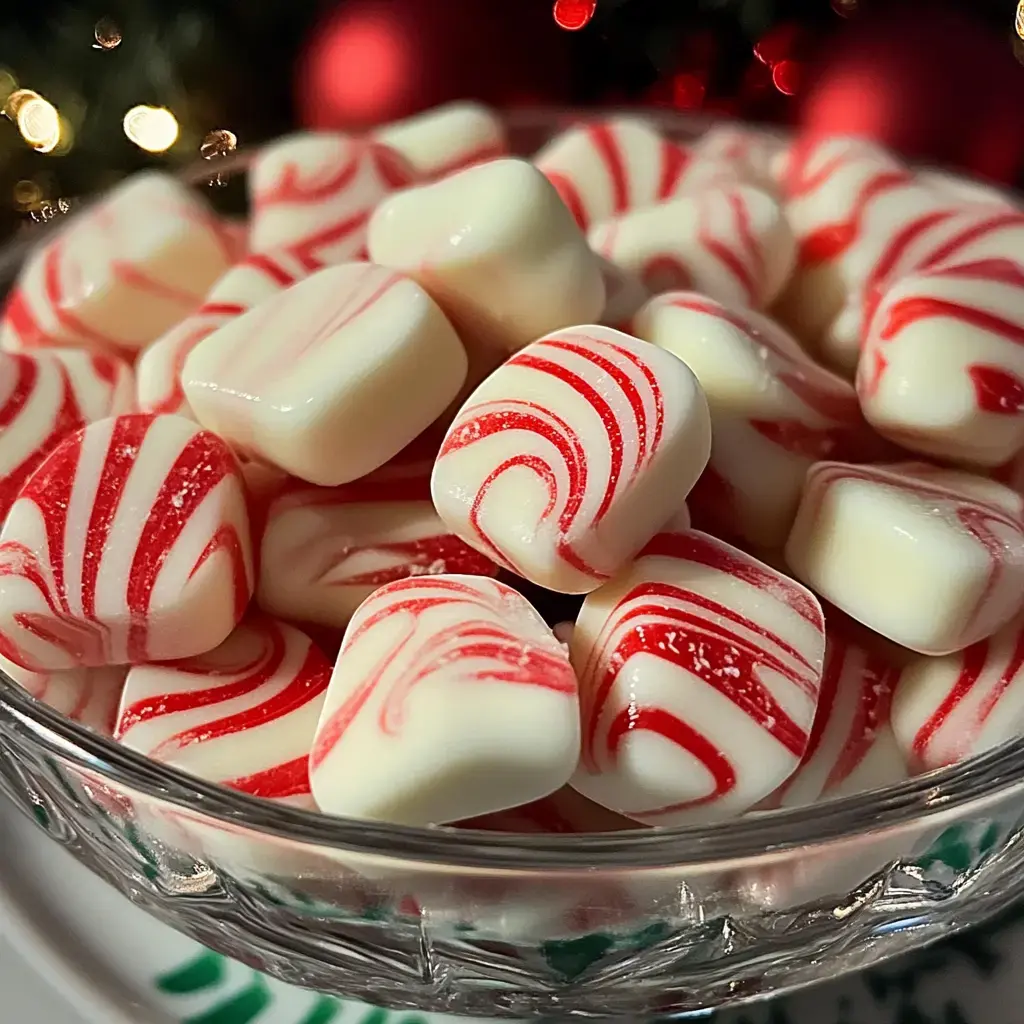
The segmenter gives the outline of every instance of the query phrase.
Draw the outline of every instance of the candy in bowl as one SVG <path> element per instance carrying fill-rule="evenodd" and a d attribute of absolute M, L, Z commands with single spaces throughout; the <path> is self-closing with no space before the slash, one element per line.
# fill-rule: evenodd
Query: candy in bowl
<path fill-rule="evenodd" d="M 1024 487 L 1022 482 L 1024 270 L 1015 260 L 1024 220 L 1011 196 L 905 163 L 858 139 L 788 139 L 752 128 L 622 115 L 510 114 L 462 104 L 363 137 L 301 135 L 244 156 L 250 209 L 244 226 L 213 211 L 202 189 L 158 173 L 132 179 L 7 261 L 16 270 L 0 329 L 0 787 L 48 833 L 140 906 L 211 947 L 288 981 L 381 1004 L 491 1017 L 659 1019 L 731 1005 L 867 966 L 981 920 L 1023 893 Z"/>

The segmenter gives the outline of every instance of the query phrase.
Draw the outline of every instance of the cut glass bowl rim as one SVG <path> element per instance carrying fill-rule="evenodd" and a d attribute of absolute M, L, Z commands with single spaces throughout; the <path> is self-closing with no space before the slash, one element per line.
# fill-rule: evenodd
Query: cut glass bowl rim
<path fill-rule="evenodd" d="M 750 861 L 782 860 L 794 850 L 866 839 L 869 834 L 914 828 L 926 821 L 936 825 L 962 817 L 965 807 L 995 802 L 1024 785 L 1024 738 L 1012 739 L 986 753 L 884 788 L 839 799 L 716 822 L 629 832 L 559 835 L 504 833 L 446 827 L 418 828 L 336 817 L 267 802 L 202 780 L 141 755 L 71 721 L 38 700 L 0 670 L 0 711 L 20 734 L 50 753 L 145 797 L 204 814 L 216 822 L 295 842 L 409 863 L 528 874 L 601 870 L 607 872 L 749 865 Z M 594 114 L 594 110 L 536 108 L 506 113 L 512 131 L 549 128 Z M 667 129 L 698 134 L 719 120 L 670 112 L 622 109 Z M 241 150 L 224 161 L 197 163 L 183 172 L 191 183 L 244 168 L 252 153 Z M 20 259 L 29 248 L 19 243 Z M 605 115 L 619 112 L 602 107 Z"/>

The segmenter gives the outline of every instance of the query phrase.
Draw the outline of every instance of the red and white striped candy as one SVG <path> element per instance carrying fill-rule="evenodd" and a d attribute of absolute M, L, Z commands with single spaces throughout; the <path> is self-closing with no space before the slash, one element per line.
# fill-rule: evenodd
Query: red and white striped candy
<path fill-rule="evenodd" d="M 113 736 L 118 707 L 127 671 L 127 666 L 112 666 L 97 668 L 80 668 L 57 672 L 31 672 L 0 656 L 0 671 L 22 686 L 31 695 L 71 720 L 105 736 Z"/>
<path fill-rule="evenodd" d="M 73 350 L 54 350 L 45 353 L 25 354 L 0 352 L 0 524 L 2 522 L 22 486 L 31 474 L 64 437 L 95 420 L 125 412 L 131 407 L 133 383 L 130 367 L 116 357 Z"/>
<path fill-rule="evenodd" d="M 526 834 L 583 834 L 635 830 L 641 827 L 638 823 L 615 813 L 588 799 L 570 787 L 564 786 L 551 795 L 524 805 L 455 823 L 457 827 L 490 831 Z"/>
<path fill-rule="evenodd" d="M 541 586 L 564 593 L 588 593 L 618 571 L 682 504 L 707 462 L 711 442 L 708 406 L 696 378 L 683 362 L 670 353 L 607 327 L 579 327 L 556 332 L 518 352 L 476 389 L 460 411 L 441 448 L 432 478 L 432 494 L 438 513 L 452 531 L 504 567 Z"/>
<path fill-rule="evenodd" d="M 255 796 L 313 808 L 309 782 L 308 758 L 330 676 L 331 664 L 304 633 L 286 624 L 259 617 L 243 622 L 219 647 L 198 656 L 173 662 L 135 666 L 128 671 L 114 736 L 125 746 L 211 782 Z"/>
<path fill-rule="evenodd" d="M 475 166 L 437 182 L 397 193 L 380 204 L 370 221 L 368 245 L 372 261 L 412 276 L 442 306 L 469 349 L 493 355 L 488 373 L 501 359 L 548 332 L 570 324 L 591 322 L 600 316 L 606 301 L 599 262 L 546 178 L 526 160 L 502 159 Z"/>
<path fill-rule="evenodd" d="M 363 479 L 331 489 L 298 485 L 286 489 L 270 505 L 262 540 L 257 598 L 262 609 L 287 619 L 344 628 L 356 608 L 380 586 L 406 577 L 439 574 L 497 575 L 497 565 L 448 531 L 432 506 L 429 484 L 432 459 L 425 464 L 411 460 L 416 453 L 409 450 Z"/>
<path fill-rule="evenodd" d="M 794 238 L 777 201 L 757 188 L 738 184 L 707 190 L 633 212 L 597 225 L 589 232 L 589 242 L 597 253 L 626 271 L 637 275 L 653 295 L 670 289 L 691 288 L 727 303 L 761 308 L 776 298 L 788 278 L 795 256 Z"/>
<path fill-rule="evenodd" d="M 530 604 L 508 585 L 480 577 L 447 575 L 402 580 L 380 588 L 360 607 L 350 623 L 330 684 L 310 761 L 313 794 L 321 811 L 414 825 L 451 822 L 524 804 L 554 792 L 567 782 L 579 757 L 579 718 L 576 680 L 565 651 Z"/>
<path fill-rule="evenodd" d="M 398 153 L 406 160 L 419 180 L 437 179 L 479 163 L 507 155 L 509 148 L 503 122 L 496 112 L 480 104 L 468 102 L 456 102 L 437 107 L 404 120 L 392 123 L 375 131 L 374 138 Z"/>
<path fill-rule="evenodd" d="M 991 258 L 958 264 L 947 264 L 899 279 L 886 293 L 873 317 L 858 366 L 857 389 L 865 415 L 879 431 L 909 449 L 984 466 L 1003 464 L 1024 446 L 1024 264 L 1008 258 Z"/>
<path fill-rule="evenodd" d="M 814 462 L 824 458 L 865 459 L 881 447 L 863 419 L 853 387 L 813 361 L 790 334 L 760 313 L 739 308 L 731 309 L 694 292 L 671 292 L 654 297 L 634 318 L 633 329 L 641 337 L 677 355 L 692 369 L 708 398 L 712 420 L 712 449 L 710 462 L 689 499 L 699 523 L 756 545 L 775 549 L 784 543 L 794 519 L 806 471 Z"/>
<path fill-rule="evenodd" d="M 21 350 L 43 346 L 72 346 L 107 352 L 136 351 L 153 341 L 199 305 L 208 290 L 233 261 L 236 249 L 219 219 L 198 198 L 174 178 L 156 172 L 132 176 L 98 204 L 77 217 L 27 262 L 0 322 L 0 349 Z"/>
<path fill-rule="evenodd" d="M 412 169 L 400 155 L 381 143 L 334 133 L 306 133 L 289 136 L 261 149 L 248 173 L 251 216 L 250 250 L 263 253 L 286 248 L 311 271 L 316 267 L 365 257 L 366 227 L 374 207 L 393 190 L 407 187 L 416 179 Z"/>
<path fill-rule="evenodd" d="M 807 749 L 818 697 L 825 641 L 822 610 L 811 592 L 758 560 L 704 533 L 692 532 L 658 534 L 629 569 L 586 599 L 572 638 L 572 660 L 580 682 L 583 755 L 572 786 L 591 799 L 623 815 L 648 824 L 667 825 L 726 818 L 748 810 L 775 790 L 796 768 Z"/>
<path fill-rule="evenodd" d="M 829 328 L 851 295 L 857 297 L 878 263 L 887 261 L 886 253 L 908 233 L 912 237 L 929 226 L 934 219 L 948 215 L 955 202 L 916 182 L 912 173 L 890 153 L 865 140 L 849 138 L 808 138 L 798 141 L 789 151 L 781 184 L 786 216 L 795 235 L 798 249 L 795 271 L 780 302 L 780 314 L 804 341 L 821 346 L 823 353 L 836 368 L 851 372 L 856 365 L 859 337 L 850 335 L 848 325 L 831 334 Z"/>
<path fill-rule="evenodd" d="M 456 395 L 466 375 L 467 358 L 459 338 L 437 305 L 417 283 L 399 274 L 364 262 L 331 266 L 272 296 L 202 340 L 188 357 L 183 376 L 184 391 L 197 419 L 248 455 L 257 457 L 309 482 L 330 487 L 353 480 L 384 464 L 432 423 Z"/>
<path fill-rule="evenodd" d="M 919 657 L 901 671 L 892 707 L 892 723 L 897 741 L 913 772 L 923 772 L 948 765 L 985 752 L 1024 732 L 1024 622 L 1019 617 L 992 636 L 959 652 L 939 658 Z"/>
<path fill-rule="evenodd" d="M 183 320 L 146 349 L 136 365 L 138 408 L 143 412 L 176 414 L 192 417 L 181 383 L 186 358 L 199 342 L 235 318 L 244 314 L 264 300 L 291 286 L 321 267 L 315 260 L 300 261 L 286 251 L 275 252 L 251 254 L 227 271 L 215 284 L 198 310 Z"/>
<path fill-rule="evenodd" d="M 904 780 L 909 773 L 889 723 L 893 692 L 901 670 L 885 654 L 866 645 L 852 626 L 833 610 L 828 617 L 824 667 L 817 710 L 807 749 L 797 770 L 767 803 L 776 808 L 807 805 L 823 798 L 836 798 L 863 792 Z"/>
<path fill-rule="evenodd" d="M 227 636 L 244 613 L 253 587 L 249 535 L 242 480 L 236 459 L 220 439 L 181 417 L 133 414 L 96 421 L 64 439 L 23 486 L 0 533 L 0 654 L 33 672 L 187 657 L 213 648 Z"/>
<path fill-rule="evenodd" d="M 554 139 L 532 158 L 535 164 L 552 183 L 577 222 L 584 230 L 601 221 L 672 198 L 677 194 L 691 156 L 684 146 L 667 140 L 642 119 L 622 117 L 603 121 L 596 121 L 568 130 Z"/>
<path fill-rule="evenodd" d="M 883 466 L 862 466 L 822 461 L 809 470 L 802 499 L 786 548 L 786 560 L 796 575 L 822 596 L 877 633 L 922 654 L 941 655 L 960 650 L 994 633 L 1019 612 L 1024 602 L 1024 520 L 1006 509 L 1016 496 L 1009 494 L 1005 502 L 975 497 L 960 486 Z"/>
<path fill-rule="evenodd" d="M 711 128 L 698 139 L 693 148 L 694 158 L 684 177 L 684 186 L 692 192 L 696 182 L 704 178 L 707 170 L 716 165 L 722 168 L 721 175 L 731 172 L 736 180 L 748 183 L 771 193 L 776 192 L 777 184 L 773 168 L 784 152 L 784 142 L 769 133 L 731 124 L 721 124 Z"/>
<path fill-rule="evenodd" d="M 1012 516 L 1024 519 L 1024 494 L 1011 483 L 1004 481 L 997 475 L 987 477 L 963 470 L 952 469 L 921 461 L 908 461 L 884 464 L 887 470 L 960 493 L 985 503 L 1001 508 Z"/>

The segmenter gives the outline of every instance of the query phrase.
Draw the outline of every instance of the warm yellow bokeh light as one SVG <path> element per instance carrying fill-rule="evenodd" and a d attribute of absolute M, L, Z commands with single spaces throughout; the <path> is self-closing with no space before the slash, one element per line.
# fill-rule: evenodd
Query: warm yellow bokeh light
<path fill-rule="evenodd" d="M 179 130 L 178 122 L 172 112 L 164 108 L 140 105 L 130 109 L 125 115 L 123 123 L 124 131 L 129 140 L 147 152 L 158 153 L 166 151 L 177 141 Z"/>
<path fill-rule="evenodd" d="M 17 101 L 15 118 L 17 125 L 25 141 L 39 152 L 48 153 L 53 151 L 60 140 L 61 128 L 61 121 L 57 110 L 50 102 L 36 93 Z"/>

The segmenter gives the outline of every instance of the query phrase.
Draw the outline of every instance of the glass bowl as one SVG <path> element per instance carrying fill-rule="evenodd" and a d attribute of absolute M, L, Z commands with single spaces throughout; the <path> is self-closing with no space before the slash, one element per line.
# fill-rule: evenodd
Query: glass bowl
<path fill-rule="evenodd" d="M 129 751 L 62 718 L 0 673 L 0 789 L 94 872 L 156 917 L 223 953 L 291 983 L 390 1006 L 490 1017 L 626 1019 L 682 1017 L 780 992 L 880 962 L 985 919 L 1024 893 L 1024 741 L 1012 742 L 977 759 L 871 794 L 712 825 L 587 836 L 520 836 L 439 828 L 417 829 L 330 818 L 269 804 L 201 782 Z M 572 113 L 512 114 L 513 133 L 521 152 L 530 152 Z M 675 136 L 690 137 L 704 126 L 692 119 L 663 115 L 661 126 Z M 0 259 L 0 275 L 24 257 L 22 243 Z"/>

